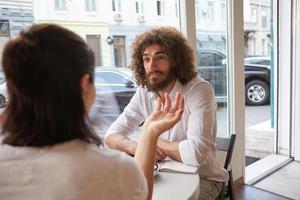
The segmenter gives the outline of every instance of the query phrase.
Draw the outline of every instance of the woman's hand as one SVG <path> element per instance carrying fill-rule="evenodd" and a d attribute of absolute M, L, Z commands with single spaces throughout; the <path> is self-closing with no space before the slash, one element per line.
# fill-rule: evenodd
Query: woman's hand
<path fill-rule="evenodd" d="M 155 112 L 148 118 L 144 124 L 143 129 L 146 129 L 148 133 L 155 134 L 158 138 L 160 134 L 171 128 L 180 120 L 184 107 L 184 100 L 182 96 L 182 95 L 177 92 L 176 95 L 174 105 L 172 109 L 170 97 L 166 92 L 165 95 L 165 102 L 164 106 L 160 97 L 157 100 L 157 104 Z"/>

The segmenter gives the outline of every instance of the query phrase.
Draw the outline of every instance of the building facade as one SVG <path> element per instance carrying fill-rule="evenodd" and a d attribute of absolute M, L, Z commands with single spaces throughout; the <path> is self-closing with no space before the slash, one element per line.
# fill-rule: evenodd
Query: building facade
<path fill-rule="evenodd" d="M 107 44 L 106 39 L 108 37 L 109 31 L 108 20 L 109 12 L 107 8 L 99 4 L 105 1 L 87 0 L 68 1 L 64 0 L 34 0 L 34 15 L 35 23 L 53 23 L 58 24 L 71 30 L 75 32 L 83 38 L 87 42 L 94 52 L 95 56 L 95 60 L 96 66 L 110 66 L 111 64 L 110 46 Z"/>
<path fill-rule="evenodd" d="M 244 49 L 245 56 L 252 56 L 257 55 L 270 56 L 272 47 L 271 44 L 271 6 L 272 0 L 244 0 L 244 41 L 245 51 Z"/>

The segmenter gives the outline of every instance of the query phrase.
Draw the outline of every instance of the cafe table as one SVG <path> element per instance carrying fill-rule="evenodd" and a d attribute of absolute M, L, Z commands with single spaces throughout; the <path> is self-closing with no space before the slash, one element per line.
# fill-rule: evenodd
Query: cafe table
<path fill-rule="evenodd" d="M 187 174 L 183 173 L 167 172 L 158 172 L 158 173 L 154 178 L 154 187 L 153 191 L 152 200 L 194 200 L 198 199 L 200 179 L 198 174 Z"/>
<path fill-rule="evenodd" d="M 154 186 L 153 191 L 152 200 L 196 200 L 198 199 L 199 191 L 199 187 L 200 181 L 198 173 L 194 174 L 181 173 L 173 172 L 158 172 L 158 173 L 154 178 Z M 135 133 L 129 136 L 132 140 L 137 141 L 138 141 L 139 135 L 139 131 L 136 131 Z"/>

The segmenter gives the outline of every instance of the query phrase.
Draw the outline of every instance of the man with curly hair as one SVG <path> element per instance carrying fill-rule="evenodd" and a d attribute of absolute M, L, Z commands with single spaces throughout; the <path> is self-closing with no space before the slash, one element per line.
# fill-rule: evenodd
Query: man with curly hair
<path fill-rule="evenodd" d="M 206 81 L 197 75 L 193 50 L 181 33 L 174 28 L 168 27 L 163 27 L 150 30 L 138 36 L 133 44 L 131 66 L 134 76 L 139 87 L 130 102 L 119 117 L 111 126 L 108 130 L 105 139 L 106 144 L 111 148 L 117 149 L 126 152 L 131 155 L 135 154 L 137 144 L 128 138 L 128 135 L 134 131 L 138 126 L 148 118 L 155 108 L 158 95 L 165 102 L 164 95 L 166 92 L 173 100 L 179 92 L 185 97 L 184 110 L 181 120 L 171 129 L 162 134 L 159 139 L 156 152 L 156 161 L 163 160 L 166 156 L 185 164 L 199 167 L 200 183 L 200 192 L 199 199 L 212 200 L 216 199 L 220 192 L 222 183 L 228 179 L 228 173 L 218 163 L 215 156 L 216 150 L 215 142 L 216 138 L 216 111 L 217 107 L 214 98 L 214 94 L 212 86 Z"/>

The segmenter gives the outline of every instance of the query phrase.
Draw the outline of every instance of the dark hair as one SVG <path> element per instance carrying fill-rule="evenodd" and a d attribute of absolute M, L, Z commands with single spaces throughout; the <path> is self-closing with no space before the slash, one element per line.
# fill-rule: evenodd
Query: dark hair
<path fill-rule="evenodd" d="M 80 81 L 84 74 L 90 74 L 92 84 L 94 81 L 94 60 L 93 53 L 84 41 L 77 35 L 71 31 L 56 25 L 48 24 L 38 24 L 21 33 L 17 38 L 10 41 L 6 44 L 3 53 L 3 68 L 6 78 L 9 97 L 9 102 L 4 112 L 4 119 L 1 132 L 4 136 L 3 143 L 9 144 L 15 146 L 46 146 L 64 142 L 76 139 L 80 139 L 89 143 L 102 144 L 99 138 L 88 125 L 86 119 L 87 114 L 85 109 Z"/>
<path fill-rule="evenodd" d="M 181 33 L 174 28 L 170 27 L 160 27 L 145 32 L 137 37 L 134 42 L 132 48 L 132 55 L 131 68 L 138 85 L 145 87 L 146 83 L 146 74 L 144 69 L 142 56 L 146 48 L 153 44 L 157 44 L 161 46 L 163 50 L 167 53 L 170 58 L 171 64 L 173 68 L 176 77 L 183 85 L 195 77 L 197 74 L 195 66 L 195 57 L 192 49 L 189 45 L 187 40 L 186 40 Z"/>

